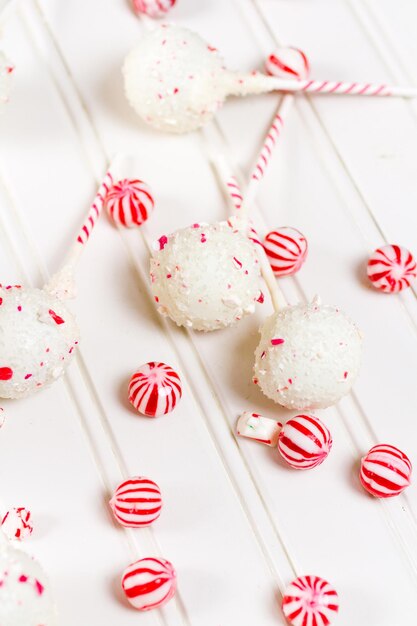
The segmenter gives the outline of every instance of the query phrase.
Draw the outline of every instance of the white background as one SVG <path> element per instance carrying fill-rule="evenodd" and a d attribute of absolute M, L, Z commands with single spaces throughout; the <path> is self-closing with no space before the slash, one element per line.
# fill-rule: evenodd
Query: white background
<path fill-rule="evenodd" d="M 417 463 L 417 306 L 415 290 L 389 297 L 369 289 L 364 278 L 364 263 L 371 250 L 387 241 L 417 250 L 417 103 L 396 100 L 323 97 L 298 98 L 260 193 L 258 220 L 267 228 L 290 224 L 306 234 L 311 248 L 308 261 L 298 276 L 280 281 L 290 303 L 320 294 L 325 302 L 339 305 L 358 322 L 365 335 L 365 361 L 353 394 L 319 415 L 332 430 L 334 445 L 328 461 L 311 472 L 295 472 L 283 466 L 273 450 L 234 437 L 234 423 L 241 410 L 252 409 L 282 420 L 292 415 L 266 400 L 250 379 L 258 326 L 271 309 L 267 302 L 235 329 L 208 335 L 188 334 L 157 317 L 148 287 L 148 241 L 192 222 L 224 218 L 227 208 L 209 159 L 207 137 L 230 158 L 238 175 L 246 175 L 280 98 L 275 95 L 228 102 L 206 133 L 169 137 L 145 128 L 124 100 L 120 68 L 123 58 L 141 35 L 142 27 L 124 0 L 24 0 L 3 26 L 1 45 L 16 64 L 13 96 L 0 121 L 0 282 L 39 285 L 58 268 L 110 158 L 118 151 L 134 153 L 139 176 L 154 187 L 157 211 L 143 230 L 118 233 L 103 217 L 82 259 L 74 308 L 82 330 L 82 347 L 66 378 L 28 400 L 3 403 L 7 421 L 0 433 L 0 487 L 3 507 L 23 505 L 31 509 L 37 526 L 26 547 L 43 562 L 55 589 L 62 625 L 273 626 L 284 623 L 279 606 L 282 590 L 297 574 L 316 574 L 331 581 L 340 594 L 340 626 L 390 626 L 415 623 L 417 611 L 417 486 L 390 502 L 375 501 L 360 489 L 357 470 L 360 456 L 377 441 L 398 445 Z M 179 0 L 171 19 L 196 30 L 222 51 L 230 68 L 261 69 L 264 57 L 279 42 L 304 48 L 311 61 L 314 77 L 417 85 L 417 4 L 412 0 Z M 179 574 L 179 595 L 162 610 L 140 615 L 128 607 L 119 591 L 120 571 L 136 557 L 159 554 L 173 561 Z M 164 360 L 182 373 L 184 397 L 174 414 L 153 421 L 136 415 L 126 403 L 126 384 L 135 367 L 149 360 Z M 161 518 L 151 529 L 128 533 L 114 525 L 105 502 L 125 473 L 146 475 L 160 484 L 166 502 Z"/>

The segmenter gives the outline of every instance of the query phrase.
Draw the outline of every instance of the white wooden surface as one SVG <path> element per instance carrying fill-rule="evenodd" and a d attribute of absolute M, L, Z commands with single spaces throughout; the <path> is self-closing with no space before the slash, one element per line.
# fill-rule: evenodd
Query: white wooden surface
<path fill-rule="evenodd" d="M 248 407 L 285 420 L 290 414 L 270 404 L 250 381 L 258 325 L 270 309 L 268 302 L 233 330 L 207 335 L 187 334 L 156 316 L 147 283 L 148 244 L 151 239 L 196 220 L 221 219 L 227 210 L 208 158 L 207 140 L 232 158 L 238 174 L 246 173 L 279 99 L 275 95 L 229 102 L 206 132 L 183 137 L 164 136 L 142 126 L 123 98 L 120 64 L 143 30 L 125 0 L 23 0 L 3 27 L 1 45 L 17 65 L 13 97 L 0 122 L 0 280 L 38 285 L 58 266 L 108 161 L 116 151 L 134 153 L 139 175 L 155 189 L 159 207 L 143 231 L 117 233 L 103 218 L 86 250 L 79 276 L 79 295 L 74 305 L 83 333 L 81 350 L 64 381 L 28 400 L 3 403 L 8 418 L 0 434 L 0 494 L 2 506 L 28 505 L 36 520 L 36 531 L 26 546 L 45 565 L 57 594 L 62 626 L 77 624 L 193 626 L 266 626 L 284 624 L 279 605 L 281 590 L 296 574 L 313 573 L 330 579 L 340 593 L 341 610 L 337 623 L 344 626 L 389 626 L 415 623 L 417 604 L 417 486 L 412 485 L 405 495 L 385 503 L 368 498 L 357 483 L 359 457 L 375 442 L 388 442 L 403 448 L 417 465 L 417 306 L 415 290 L 391 298 L 370 290 L 363 281 L 363 263 L 371 249 L 384 242 L 397 242 L 417 252 L 417 103 L 389 100 L 299 98 L 260 194 L 257 218 L 264 228 L 287 224 L 300 228 L 310 240 L 310 258 L 298 276 L 281 281 L 291 303 L 319 293 L 325 301 L 340 304 L 358 323 L 366 335 L 363 369 L 353 394 L 320 415 L 331 428 L 335 446 L 327 462 L 312 472 L 298 473 L 281 466 L 275 452 L 234 437 L 236 415 Z M 417 84 L 417 4 L 412 0 L 179 0 L 171 19 L 195 29 L 221 49 L 231 67 L 253 69 L 278 42 L 296 45 L 308 52 L 315 76 Z M 134 557 L 161 553 L 175 564 L 179 578 L 178 598 L 161 610 L 141 615 L 129 609 L 118 591 L 120 572 Z M 136 417 L 126 402 L 126 382 L 136 366 L 154 358 L 170 363 L 182 373 L 185 394 L 175 414 L 156 420 Z M 112 489 L 125 473 L 146 475 L 159 482 L 166 498 L 163 514 L 153 529 L 127 533 L 113 524 L 106 503 Z"/>

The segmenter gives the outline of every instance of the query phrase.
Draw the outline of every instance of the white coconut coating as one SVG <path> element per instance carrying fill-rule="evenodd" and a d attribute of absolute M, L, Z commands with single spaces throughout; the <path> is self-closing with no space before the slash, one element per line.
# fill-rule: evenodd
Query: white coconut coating
<path fill-rule="evenodd" d="M 260 282 L 260 269 L 254 244 L 249 240 L 244 232 L 233 226 L 232 222 L 219 222 L 210 225 L 196 224 L 159 239 L 157 245 L 159 250 L 154 253 L 151 259 L 151 276 L 152 290 L 160 312 L 168 316 L 179 325 L 203 331 L 209 331 L 229 326 L 240 320 L 243 316 L 254 312 L 256 301 L 263 301 Z"/>
<path fill-rule="evenodd" d="M 55 606 L 47 578 L 39 563 L 22 551 L 4 543 L 0 548 L 0 624 L 6 626 L 56 626 L 57 620 Z"/>
<path fill-rule="evenodd" d="M 62 301 L 42 290 L 15 286 L 0 286 L 0 398 L 22 398 L 53 382 L 62 375 L 72 358 L 79 339 L 79 330 L 74 318 Z"/>
<path fill-rule="evenodd" d="M 357 376 L 360 367 L 362 342 L 361 334 L 355 324 L 338 309 L 328 305 L 320 306 L 314 303 L 288 307 L 268 317 L 261 330 L 261 340 L 255 352 L 255 380 L 259 385 L 264 394 L 279 404 L 288 408 L 299 410 L 325 408 L 334 404 L 350 390 Z"/>
<path fill-rule="evenodd" d="M 179 133 L 192 131 L 211 119 L 226 97 L 228 89 L 226 79 L 229 74 L 224 67 L 224 61 L 215 48 L 210 46 L 196 34 L 185 28 L 165 24 L 145 35 L 137 46 L 127 56 L 123 68 L 126 95 L 131 105 L 140 116 L 149 124 L 160 130 Z"/>

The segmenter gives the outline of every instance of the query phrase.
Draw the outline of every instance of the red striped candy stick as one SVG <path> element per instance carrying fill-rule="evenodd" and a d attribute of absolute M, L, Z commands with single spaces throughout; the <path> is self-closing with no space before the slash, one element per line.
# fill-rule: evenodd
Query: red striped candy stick
<path fill-rule="evenodd" d="M 298 81 L 291 79 L 283 79 L 258 73 L 250 74 L 239 74 L 235 75 L 234 83 L 229 90 L 228 95 L 236 95 L 241 96 L 259 94 L 277 91 L 294 93 L 298 92 L 311 94 L 359 96 L 376 97 L 396 97 L 413 98 L 417 97 L 417 88 L 411 87 L 401 87 L 365 82 L 351 82 L 307 79 Z"/>
<path fill-rule="evenodd" d="M 291 108 L 293 101 L 293 96 L 287 93 L 282 99 L 266 135 L 263 143 L 250 176 L 248 187 L 240 207 L 235 203 L 235 209 L 243 214 L 248 211 L 255 198 L 259 188 L 259 183 L 264 177 L 272 156 L 275 147 Z M 306 78 L 309 73 L 309 63 L 305 53 L 297 48 L 291 47 L 280 47 L 272 54 L 267 59 L 265 65 L 267 73 L 276 77 L 285 78 L 292 80 L 301 80 Z"/>
<path fill-rule="evenodd" d="M 76 240 L 62 268 L 52 276 L 50 280 L 45 286 L 46 290 L 64 299 L 74 297 L 76 291 L 75 286 L 74 272 L 82 252 L 102 212 L 106 195 L 113 183 L 115 177 L 114 173 L 117 169 L 121 157 L 117 157 L 111 164 L 100 185 L 78 233 Z"/>
<path fill-rule="evenodd" d="M 268 289 L 274 309 L 279 310 L 287 306 L 287 302 L 276 281 L 270 264 L 266 255 L 264 248 L 256 231 L 246 216 L 236 212 L 236 208 L 235 201 L 230 194 L 229 189 L 229 182 L 238 187 L 237 179 L 231 173 L 229 164 L 223 155 L 213 160 L 218 173 L 219 177 L 225 187 L 232 210 L 236 213 L 236 217 L 231 219 L 237 219 L 237 225 L 240 222 L 241 227 L 247 229 L 248 236 L 256 245 L 261 272 Z"/>

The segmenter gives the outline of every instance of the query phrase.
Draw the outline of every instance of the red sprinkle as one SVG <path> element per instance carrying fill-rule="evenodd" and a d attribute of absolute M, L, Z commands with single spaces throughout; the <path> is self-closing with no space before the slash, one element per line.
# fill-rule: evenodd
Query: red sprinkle
<path fill-rule="evenodd" d="M 65 320 L 54 312 L 53 310 L 48 310 L 49 314 L 58 326 L 66 322 L 65 321 Z"/>
<path fill-rule="evenodd" d="M 1 368 L 0 369 L 0 380 L 6 381 L 11 379 L 13 376 L 13 371 L 11 368 L 7 367 L 3 367 Z"/>
<path fill-rule="evenodd" d="M 167 236 L 163 235 L 158 239 L 159 247 L 160 245 L 160 250 L 163 250 L 166 245 L 167 245 L 168 241 L 168 240 Z"/>
<path fill-rule="evenodd" d="M 280 345 L 284 343 L 285 340 L 281 338 L 275 338 L 271 339 L 271 345 L 274 346 Z"/>

